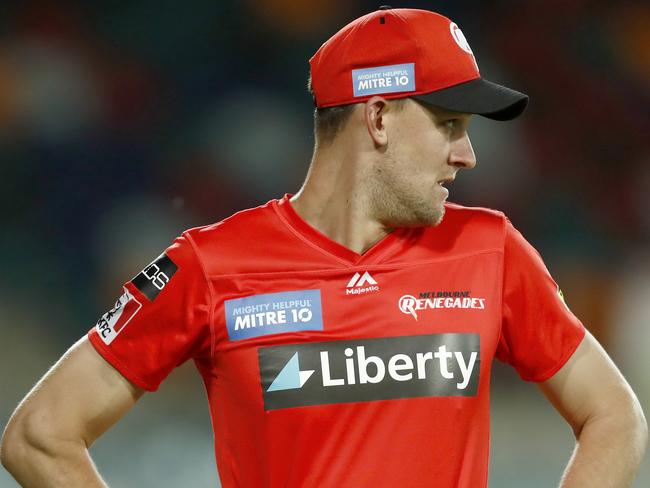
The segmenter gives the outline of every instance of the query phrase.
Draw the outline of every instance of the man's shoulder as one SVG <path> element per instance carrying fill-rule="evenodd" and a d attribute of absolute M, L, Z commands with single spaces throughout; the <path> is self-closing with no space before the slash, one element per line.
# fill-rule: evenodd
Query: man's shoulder
<path fill-rule="evenodd" d="M 490 228 L 502 229 L 507 219 L 504 213 L 498 210 L 484 207 L 465 206 L 450 202 L 445 202 L 445 214 L 442 224 L 447 225 L 469 225 Z"/>
<path fill-rule="evenodd" d="M 276 207 L 279 200 L 273 199 L 261 205 L 241 210 L 215 223 L 186 230 L 183 235 L 198 257 L 206 273 L 235 274 L 265 269 L 269 267 L 283 248 L 282 244 L 291 236 L 278 216 Z"/>
<path fill-rule="evenodd" d="M 273 207 L 278 200 L 273 199 L 259 206 L 243 209 L 215 223 L 188 229 L 183 234 L 189 237 L 199 246 L 215 242 L 215 240 L 222 242 L 225 240 L 233 239 L 239 242 L 243 239 L 248 239 L 252 238 L 256 235 L 263 236 L 271 229 L 278 224 Z"/>
<path fill-rule="evenodd" d="M 459 217 L 464 216 L 477 218 L 481 218 L 501 220 L 505 218 L 505 214 L 501 211 L 485 207 L 466 206 L 450 202 L 446 202 L 445 205 L 446 212 L 452 215 Z"/>
<path fill-rule="evenodd" d="M 427 228 L 423 238 L 428 247 L 437 249 L 442 247 L 446 253 L 463 254 L 503 248 L 506 218 L 503 212 L 491 208 L 465 206 L 448 202 L 445 205 L 445 213 L 442 221 L 439 225 Z"/>

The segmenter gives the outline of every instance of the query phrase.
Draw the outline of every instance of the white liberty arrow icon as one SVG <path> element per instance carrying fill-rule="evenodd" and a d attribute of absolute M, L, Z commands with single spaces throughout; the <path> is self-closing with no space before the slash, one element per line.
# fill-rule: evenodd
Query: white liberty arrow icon
<path fill-rule="evenodd" d="M 302 387 L 311 376 L 315 370 L 310 370 L 300 371 L 298 357 L 298 352 L 296 352 L 287 363 L 273 381 L 266 392 L 290 389 L 298 389 Z"/>

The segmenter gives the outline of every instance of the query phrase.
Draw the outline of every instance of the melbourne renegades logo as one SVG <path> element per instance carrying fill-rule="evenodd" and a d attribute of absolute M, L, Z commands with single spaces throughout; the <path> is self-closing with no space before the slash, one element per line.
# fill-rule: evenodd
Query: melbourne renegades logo
<path fill-rule="evenodd" d="M 418 311 L 432 309 L 475 309 L 484 310 L 486 307 L 486 298 L 471 297 L 471 292 L 468 290 L 464 291 L 435 291 L 419 292 L 419 299 L 412 295 L 403 295 L 398 301 L 398 308 L 402 313 L 411 315 L 417 322 L 418 318 Z"/>

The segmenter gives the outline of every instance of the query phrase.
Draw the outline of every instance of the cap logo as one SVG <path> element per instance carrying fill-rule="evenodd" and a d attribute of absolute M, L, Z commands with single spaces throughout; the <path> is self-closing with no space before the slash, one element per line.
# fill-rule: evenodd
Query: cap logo
<path fill-rule="evenodd" d="M 368 95 L 414 91 L 415 86 L 414 63 L 401 64 L 358 69 L 352 70 L 352 74 L 353 92 L 355 97 L 359 97 Z"/>
<path fill-rule="evenodd" d="M 453 21 L 450 25 L 450 30 L 451 34 L 455 41 L 461 49 L 469 54 L 473 54 L 468 42 L 461 30 Z"/>

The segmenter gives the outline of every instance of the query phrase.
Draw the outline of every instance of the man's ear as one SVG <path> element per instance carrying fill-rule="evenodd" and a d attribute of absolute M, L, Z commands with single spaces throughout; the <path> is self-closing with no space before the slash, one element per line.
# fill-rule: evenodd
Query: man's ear
<path fill-rule="evenodd" d="M 373 140 L 376 146 L 384 146 L 388 143 L 387 134 L 385 123 L 385 114 L 390 109 L 386 99 L 379 96 L 374 96 L 364 103 L 364 115 L 367 129 L 370 136 Z"/>

